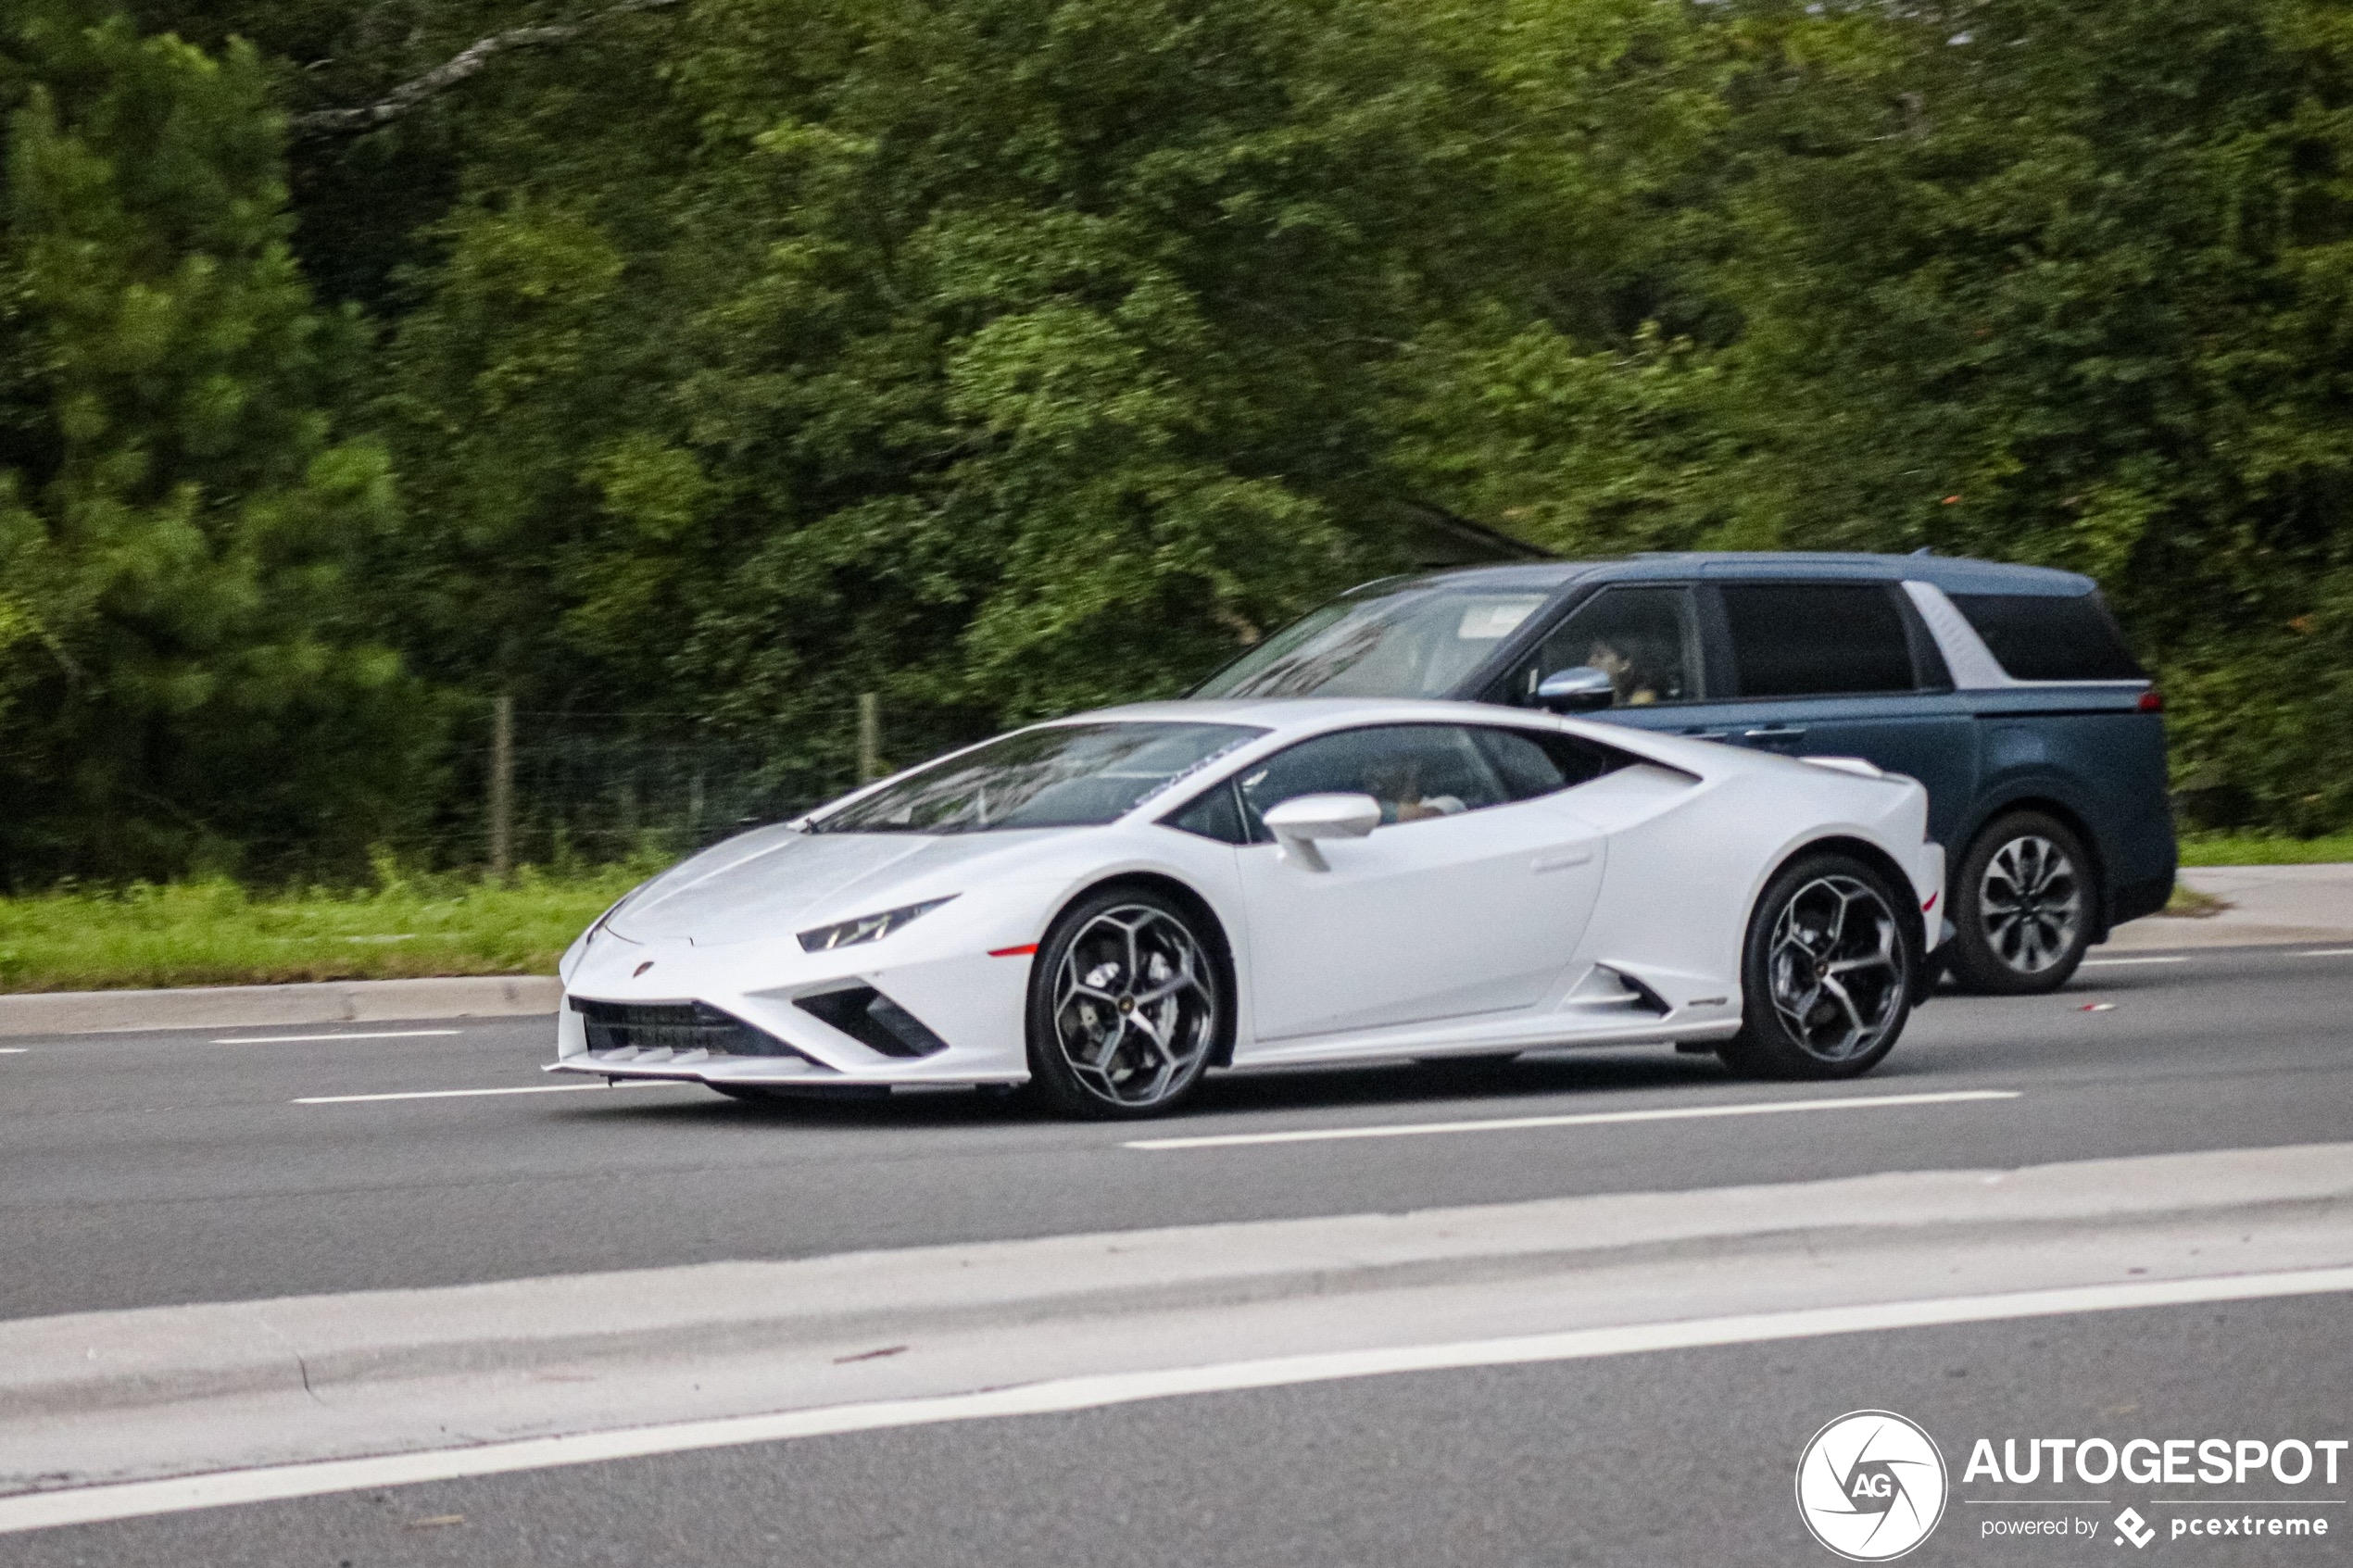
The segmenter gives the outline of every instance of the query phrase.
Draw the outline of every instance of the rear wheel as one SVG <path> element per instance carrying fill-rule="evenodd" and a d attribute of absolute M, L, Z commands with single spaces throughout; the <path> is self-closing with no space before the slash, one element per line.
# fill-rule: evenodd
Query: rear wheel
<path fill-rule="evenodd" d="M 1956 932 L 1948 962 L 1957 980 L 1965 990 L 1995 995 L 2044 994 L 2057 989 L 2074 973 L 2089 946 L 2092 910 L 2089 855 L 2076 834 L 2059 821 L 2041 812 L 2020 811 L 2001 818 L 1981 833 L 1960 861 L 1953 890 Z"/>
<path fill-rule="evenodd" d="M 1163 895 L 1149 890 L 1112 888 L 1078 900 L 1059 918 L 1039 948 L 1031 976 L 1027 1031 L 1033 1085 L 1045 1098 L 1065 1113 L 1098 1119 L 1139 1118 L 1172 1110 L 1193 1090 L 1231 1023 L 1227 983 L 1208 933 L 1195 915 Z"/>
<path fill-rule="evenodd" d="M 1909 1014 L 1913 978 L 1920 960 L 1917 922 L 1906 920 L 1911 904 L 1877 868 L 1845 854 L 1825 852 L 1802 856 L 1771 879 L 1753 915 L 1743 954 L 1744 1021 L 1741 1034 L 1719 1049 L 1725 1063 L 1743 1074 L 1781 1079 L 1833 1079 L 1857 1076 L 1874 1067 L 1893 1048 Z"/>

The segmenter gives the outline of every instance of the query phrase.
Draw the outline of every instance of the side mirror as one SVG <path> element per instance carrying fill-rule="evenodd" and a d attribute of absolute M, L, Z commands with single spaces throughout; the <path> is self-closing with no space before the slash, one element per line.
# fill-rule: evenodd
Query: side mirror
<path fill-rule="evenodd" d="M 1565 713 L 1591 711 L 1609 708 L 1616 700 L 1616 687 L 1610 676 L 1602 670 L 1589 666 L 1578 666 L 1559 671 L 1544 678 L 1535 691 L 1538 705 L 1553 712 Z"/>
<path fill-rule="evenodd" d="M 1315 841 L 1321 839 L 1365 837 L 1380 823 L 1382 809 L 1371 795 L 1328 793 L 1300 796 L 1277 804 L 1265 812 L 1264 822 L 1276 838 L 1284 857 L 1315 872 L 1329 869 Z"/>

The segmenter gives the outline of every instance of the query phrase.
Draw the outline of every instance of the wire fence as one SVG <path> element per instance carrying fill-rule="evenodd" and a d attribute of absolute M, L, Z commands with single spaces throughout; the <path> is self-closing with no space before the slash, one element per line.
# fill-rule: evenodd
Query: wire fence
<path fill-rule="evenodd" d="M 861 782 L 986 735 L 990 728 L 979 715 L 908 710 L 890 715 L 871 696 L 851 707 L 820 711 L 769 733 L 721 729 L 687 714 L 512 709 L 508 742 L 500 744 L 495 707 L 454 756 L 442 811 L 405 852 L 440 868 L 477 867 L 502 873 L 507 863 L 562 866 L 679 856 L 761 823 L 786 820 L 838 796 Z"/>

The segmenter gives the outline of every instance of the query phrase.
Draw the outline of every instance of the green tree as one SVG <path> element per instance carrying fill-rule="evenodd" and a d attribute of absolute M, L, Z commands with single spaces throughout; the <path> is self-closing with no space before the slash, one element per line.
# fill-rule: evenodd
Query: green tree
<path fill-rule="evenodd" d="M 334 438 L 327 409 L 359 345 L 350 324 L 317 312 L 289 254 L 278 126 L 253 52 L 235 46 L 217 56 L 73 0 L 28 0 L 11 7 L 0 55 L 6 192 L 0 221 L 0 330 L 7 334 L 0 392 L 0 551 L 6 551 L 15 694 L 0 754 L 0 851 L 12 882 L 71 872 L 157 875 L 254 851 L 352 852 L 398 823 L 418 782 L 423 710 L 393 652 L 365 638 L 347 575 L 357 546 L 392 518 L 391 480 L 378 447 Z"/>
<path fill-rule="evenodd" d="M 1488 287 L 1515 250 L 1491 150 L 1517 113 L 1491 69 L 1501 12 L 1472 21 L 1388 0 L 1266 7 L 1251 0 L 987 0 L 953 6 L 704 0 L 686 12 L 633 16 L 476 81 L 438 106 L 469 147 L 464 199 L 432 232 L 439 256 L 411 272 L 420 303 L 396 326 L 386 410 L 422 533 L 410 581 L 455 680 L 479 671 L 602 704 L 678 707 L 790 735 L 819 760 L 846 743 L 854 692 L 982 724 L 1177 689 L 1270 622 L 1397 560 L 1380 466 L 1387 370 L 1428 318 Z"/>

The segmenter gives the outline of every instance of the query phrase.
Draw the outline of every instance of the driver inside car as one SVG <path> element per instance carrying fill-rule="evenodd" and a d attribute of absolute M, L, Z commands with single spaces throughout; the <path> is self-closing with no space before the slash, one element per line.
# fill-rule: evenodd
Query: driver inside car
<path fill-rule="evenodd" d="M 1421 781 L 1423 759 L 1409 756 L 1386 761 L 1367 770 L 1365 790 L 1380 804 L 1384 824 L 1412 822 L 1463 812 L 1467 805 L 1459 796 L 1445 793 L 1426 794 Z"/>
<path fill-rule="evenodd" d="M 1639 646 L 1627 639 L 1637 651 L 1627 653 L 1608 640 L 1596 639 L 1591 646 L 1584 662 L 1610 676 L 1615 691 L 1615 703 L 1619 706 L 1642 706 L 1659 701 L 1657 683 L 1640 654 Z"/>

